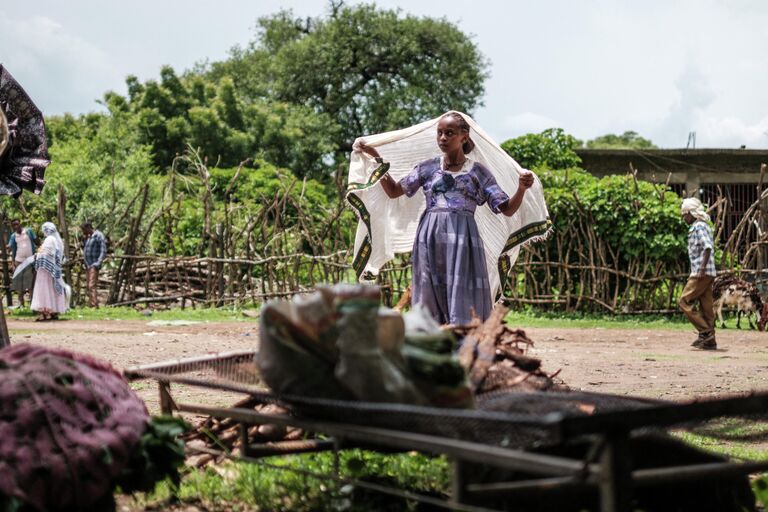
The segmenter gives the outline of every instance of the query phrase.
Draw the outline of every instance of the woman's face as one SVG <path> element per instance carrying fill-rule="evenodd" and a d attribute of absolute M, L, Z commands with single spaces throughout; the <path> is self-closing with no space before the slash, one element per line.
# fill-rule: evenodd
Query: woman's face
<path fill-rule="evenodd" d="M 460 127 L 455 118 L 450 115 L 439 120 L 437 128 L 437 143 L 441 151 L 448 154 L 462 151 L 462 146 L 467 139 L 467 135 Z"/>

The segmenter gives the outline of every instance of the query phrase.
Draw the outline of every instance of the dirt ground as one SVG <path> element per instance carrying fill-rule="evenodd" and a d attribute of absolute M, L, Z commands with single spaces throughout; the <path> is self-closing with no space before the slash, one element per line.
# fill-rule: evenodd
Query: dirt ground
<path fill-rule="evenodd" d="M 712 351 L 701 351 L 690 346 L 696 337 L 694 330 L 614 329 L 539 329 L 528 329 L 529 336 L 536 342 L 531 354 L 542 359 L 547 372 L 561 368 L 560 377 L 573 389 L 676 400 L 683 400 L 703 396 L 710 397 L 768 389 L 768 334 L 755 331 L 730 329 L 717 331 L 718 350 Z"/>
<path fill-rule="evenodd" d="M 236 350 L 257 348 L 257 321 L 218 323 L 186 322 L 187 325 L 152 325 L 161 322 L 129 320 L 107 320 L 95 321 L 63 320 L 55 322 L 35 322 L 31 319 L 9 319 L 8 324 L 12 343 L 32 343 L 86 353 L 110 362 L 119 372 L 131 366 Z M 185 402 L 216 406 L 229 406 L 243 396 L 201 388 L 174 385 L 173 395 Z M 151 413 L 156 414 L 160 413 L 158 387 L 151 381 L 136 381 L 131 386 L 146 403 Z"/>
<path fill-rule="evenodd" d="M 768 333 L 731 329 L 718 331 L 718 351 L 700 351 L 689 347 L 695 336 L 693 330 L 542 328 L 528 328 L 527 333 L 535 343 L 530 355 L 543 359 L 543 369 L 550 374 L 560 370 L 559 376 L 573 389 L 679 400 L 768 389 Z M 256 348 L 258 342 L 257 321 L 217 323 L 191 323 L 187 325 L 151 325 L 150 321 L 86 321 L 72 320 L 44 323 L 23 319 L 8 319 L 13 344 L 26 342 L 64 348 L 93 355 L 109 361 L 119 370 L 134 365 L 240 349 Z M 211 405 L 229 405 L 239 397 L 215 391 L 192 388 L 178 388 L 173 391 L 178 397 Z M 158 412 L 158 392 L 151 382 L 137 382 L 132 385 L 145 401 L 152 412 Z"/>
<path fill-rule="evenodd" d="M 768 389 L 768 333 L 728 330 L 718 332 L 718 351 L 699 351 L 689 347 L 694 338 L 694 331 L 637 329 L 528 328 L 527 333 L 535 344 L 529 354 L 543 359 L 543 369 L 551 374 L 556 372 L 572 389 L 679 400 Z M 188 325 L 151 325 L 150 321 L 89 321 L 69 320 L 50 323 L 36 323 L 30 320 L 8 319 L 12 343 L 28 342 L 88 353 L 109 361 L 120 370 L 130 366 L 233 350 L 257 348 L 259 327 L 256 321 L 218 323 L 192 323 Z M 180 402 L 220 406 L 230 406 L 243 396 L 213 390 L 173 385 L 173 397 Z M 159 413 L 158 391 L 155 383 L 139 380 L 131 385 L 144 400 L 152 413 Z M 120 511 L 144 510 L 129 498 L 120 498 Z M 185 505 L 177 510 L 191 511 L 208 510 Z"/>

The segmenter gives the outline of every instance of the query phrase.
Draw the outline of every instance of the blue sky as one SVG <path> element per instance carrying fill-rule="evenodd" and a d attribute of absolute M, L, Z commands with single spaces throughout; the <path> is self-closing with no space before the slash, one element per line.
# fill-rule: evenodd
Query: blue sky
<path fill-rule="evenodd" d="M 697 147 L 733 147 L 768 148 L 768 2 L 758 0 L 680 0 L 675 2 L 658 0 L 558 0 L 522 1 L 512 0 L 434 1 L 380 0 L 377 5 L 423 16 L 446 17 L 472 36 L 491 64 L 491 77 L 486 83 L 485 106 L 473 113 L 476 120 L 499 141 L 529 132 L 557 126 L 582 139 L 633 129 L 663 147 L 685 147 L 689 131 L 697 132 Z M 124 77 L 133 73 L 142 79 L 155 78 L 164 63 L 183 71 L 202 59 L 224 59 L 232 45 L 245 45 L 252 37 L 255 18 L 288 7 L 297 15 L 314 16 L 327 12 L 327 2 L 320 0 L 183 0 L 39 0 L 24 2 L 11 0 L 0 3 L 0 60 L 47 114 L 80 113 L 100 109 L 96 102 L 107 89 L 125 93 Z"/>

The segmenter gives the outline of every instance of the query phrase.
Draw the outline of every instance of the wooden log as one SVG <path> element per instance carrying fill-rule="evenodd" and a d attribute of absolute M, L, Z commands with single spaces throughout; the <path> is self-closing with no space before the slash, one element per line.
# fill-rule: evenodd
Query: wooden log
<path fill-rule="evenodd" d="M 70 247 L 69 231 L 67 222 L 66 207 L 67 198 L 63 185 L 59 184 L 58 192 L 57 213 L 57 219 L 59 232 L 63 242 L 64 250 L 65 264 L 63 265 L 64 277 L 65 282 L 72 283 L 72 274 L 71 270 L 72 266 Z M 79 303 L 79 296 L 73 296 L 70 303 L 75 306 Z"/>
<path fill-rule="evenodd" d="M 9 238 L 8 230 L 6 226 L 6 217 L 3 212 L 0 216 L 0 255 L 2 258 L 2 266 L 4 289 L 5 287 L 6 302 L 9 307 L 12 305 L 12 300 L 11 279 L 9 271 L 9 257 L 6 246 L 6 242 Z M 0 331 L 0 336 L 3 336 L 3 339 L 8 340 L 7 336 L 4 336 Z M 1 302 L 0 307 L 2 307 Z"/>

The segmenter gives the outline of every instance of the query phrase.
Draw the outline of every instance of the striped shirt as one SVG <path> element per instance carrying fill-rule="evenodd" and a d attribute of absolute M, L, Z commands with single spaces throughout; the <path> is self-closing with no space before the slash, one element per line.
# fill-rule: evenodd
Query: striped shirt
<path fill-rule="evenodd" d="M 688 250 L 691 267 L 691 276 L 697 276 L 700 272 L 705 250 L 710 248 L 710 256 L 705 269 L 705 274 L 709 276 L 716 276 L 714 249 L 714 245 L 710 227 L 703 221 L 697 220 L 689 227 L 688 236 Z"/>

